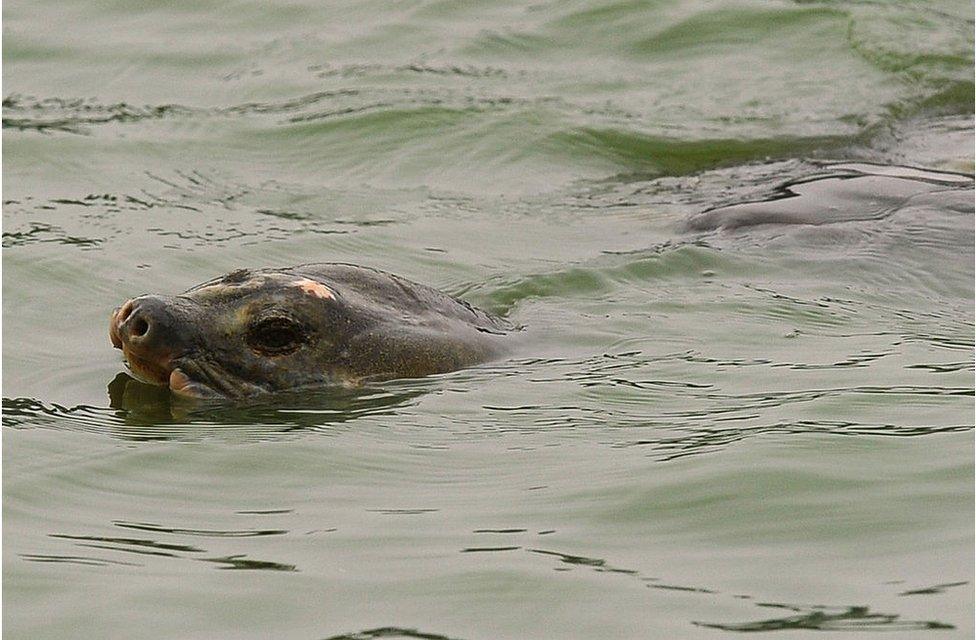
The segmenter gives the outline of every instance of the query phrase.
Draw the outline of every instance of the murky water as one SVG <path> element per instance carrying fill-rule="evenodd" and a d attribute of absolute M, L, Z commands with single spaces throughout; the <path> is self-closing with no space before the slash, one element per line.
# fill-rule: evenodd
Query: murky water
<path fill-rule="evenodd" d="M 9 638 L 703 638 L 767 629 L 782 637 L 886 631 L 888 637 L 973 637 L 973 8 L 963 2 L 586 2 L 273 3 L 6 2 L 4 6 L 3 493 L 4 627 Z M 338 260 L 379 267 L 456 294 L 525 327 L 513 357 L 453 374 L 196 410 L 129 379 L 107 337 L 107 316 L 124 298 L 146 292 L 172 293 L 241 266 L 275 266 Z"/>

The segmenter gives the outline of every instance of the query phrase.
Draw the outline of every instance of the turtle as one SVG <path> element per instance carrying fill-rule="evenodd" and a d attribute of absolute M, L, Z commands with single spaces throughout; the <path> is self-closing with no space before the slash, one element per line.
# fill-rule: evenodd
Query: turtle
<path fill-rule="evenodd" d="M 284 268 L 241 269 L 203 283 L 174 296 L 144 295 L 126 301 L 111 314 L 109 333 L 113 346 L 122 350 L 129 369 L 141 381 L 165 387 L 179 397 L 218 399 L 246 398 L 279 391 L 336 385 L 349 387 L 398 378 L 413 378 L 454 371 L 501 357 L 508 349 L 508 336 L 519 329 L 504 318 L 482 310 L 461 299 L 379 269 L 343 263 L 313 263 Z"/>

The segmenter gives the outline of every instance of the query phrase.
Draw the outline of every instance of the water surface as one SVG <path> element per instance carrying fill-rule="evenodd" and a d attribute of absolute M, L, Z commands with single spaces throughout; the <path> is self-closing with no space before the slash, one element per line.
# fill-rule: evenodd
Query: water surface
<path fill-rule="evenodd" d="M 5 628 L 10 638 L 709 638 L 762 630 L 782 638 L 884 631 L 892 639 L 973 635 L 973 8 L 964 2 L 360 2 L 350 3 L 144 2 L 5 2 L 3 140 L 3 541 Z M 455 373 L 355 390 L 289 395 L 265 403 L 193 409 L 129 380 L 107 337 L 107 315 L 125 298 L 147 292 L 173 293 L 238 267 L 279 266 L 312 261 L 343 261 L 383 268 L 463 297 L 524 327 L 518 349 L 507 359 Z M 780 197 L 786 182 L 813 196 L 778 201 L 792 213 L 812 211 L 830 224 L 688 224 L 705 210 Z M 952 174 L 921 197 L 903 198 L 891 179 L 860 196 L 843 167 L 905 165 Z"/>

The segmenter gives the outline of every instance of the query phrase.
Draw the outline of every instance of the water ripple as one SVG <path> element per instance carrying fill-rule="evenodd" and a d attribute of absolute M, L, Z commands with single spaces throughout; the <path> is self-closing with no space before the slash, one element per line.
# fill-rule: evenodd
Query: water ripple
<path fill-rule="evenodd" d="M 324 640 L 373 640 L 387 638 L 397 638 L 413 640 L 459 640 L 459 639 L 435 633 L 423 632 L 415 629 L 396 627 L 380 627 L 351 633 L 330 636 Z"/>
<path fill-rule="evenodd" d="M 806 609 L 790 605 L 768 604 L 759 604 L 759 606 L 788 609 L 799 613 L 791 616 L 741 623 L 714 623 L 694 622 L 697 626 L 728 631 L 749 632 L 796 630 L 839 631 L 853 632 L 858 631 L 914 631 L 955 629 L 954 625 L 937 621 L 913 620 L 902 620 L 898 614 L 873 613 L 869 607 L 860 606 L 842 607 L 813 606 Z"/>

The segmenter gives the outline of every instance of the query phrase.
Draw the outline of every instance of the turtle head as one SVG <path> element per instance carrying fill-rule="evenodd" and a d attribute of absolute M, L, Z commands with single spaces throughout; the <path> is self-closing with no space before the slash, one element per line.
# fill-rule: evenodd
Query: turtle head
<path fill-rule="evenodd" d="M 246 397 L 266 392 L 344 380 L 341 367 L 334 366 L 341 354 L 344 327 L 338 295 L 331 287 L 315 280 L 285 272 L 254 272 L 243 270 L 197 286 L 180 295 L 171 297 L 145 295 L 127 301 L 112 313 L 109 330 L 112 345 L 122 350 L 131 372 L 143 382 L 168 386 L 176 395 L 199 398 Z"/>

